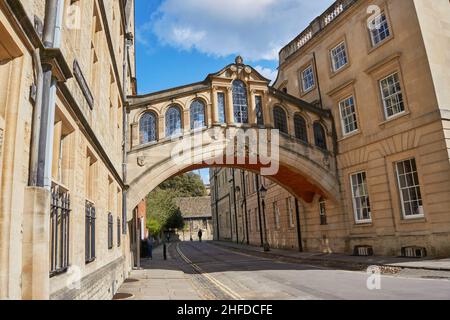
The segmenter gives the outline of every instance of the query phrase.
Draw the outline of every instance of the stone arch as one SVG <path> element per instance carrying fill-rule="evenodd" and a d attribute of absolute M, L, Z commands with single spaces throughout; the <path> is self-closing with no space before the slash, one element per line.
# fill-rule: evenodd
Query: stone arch
<path fill-rule="evenodd" d="M 128 191 L 129 211 L 133 208 L 150 192 L 161 183 L 174 176 L 194 170 L 211 167 L 226 167 L 243 169 L 248 171 L 259 172 L 263 165 L 259 163 L 251 165 L 250 164 L 240 165 L 235 163 L 231 165 L 211 164 L 211 160 L 215 158 L 212 154 L 219 154 L 223 156 L 225 138 L 225 132 L 222 138 L 212 139 L 203 145 L 199 154 L 203 161 L 193 163 L 188 156 L 176 159 L 171 156 L 171 152 L 176 145 L 186 143 L 183 138 L 163 144 L 158 144 L 129 154 L 129 179 L 130 187 Z M 279 160 L 274 160 L 279 167 L 278 173 L 269 178 L 279 184 L 293 194 L 309 203 L 313 201 L 315 195 L 318 194 L 334 202 L 339 202 L 339 184 L 335 174 L 335 168 L 331 168 L 324 165 L 324 153 L 302 145 L 291 143 L 294 141 L 288 137 L 281 137 L 279 144 Z M 209 149 L 204 147 L 209 145 Z"/>

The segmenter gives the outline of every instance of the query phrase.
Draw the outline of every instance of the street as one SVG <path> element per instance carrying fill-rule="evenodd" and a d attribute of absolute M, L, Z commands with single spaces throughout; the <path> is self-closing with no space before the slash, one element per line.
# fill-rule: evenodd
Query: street
<path fill-rule="evenodd" d="M 169 261 L 143 262 L 144 270 L 137 271 L 131 276 L 142 280 L 134 285 L 134 292 L 126 291 L 134 294 L 138 292 L 138 299 L 214 299 L 237 300 L 355 300 L 429 299 L 450 299 L 450 281 L 446 279 L 436 279 L 422 278 L 418 275 L 410 276 L 394 275 L 396 276 L 384 275 L 370 283 L 373 290 L 369 290 L 367 283 L 370 276 L 365 272 L 327 269 L 323 267 L 279 261 L 223 248 L 210 243 L 188 242 L 174 243 L 169 246 Z M 178 284 L 178 290 L 183 290 L 183 296 L 178 295 L 171 286 L 168 290 L 157 286 L 165 285 L 159 282 L 154 285 L 141 283 L 153 277 L 147 272 L 158 272 L 166 275 L 176 270 L 177 275 L 173 282 Z M 152 295 L 148 295 L 137 287 L 145 286 L 152 291 Z M 157 294 L 158 289 L 169 293 L 165 295 Z M 121 292 L 127 289 L 125 284 Z"/>

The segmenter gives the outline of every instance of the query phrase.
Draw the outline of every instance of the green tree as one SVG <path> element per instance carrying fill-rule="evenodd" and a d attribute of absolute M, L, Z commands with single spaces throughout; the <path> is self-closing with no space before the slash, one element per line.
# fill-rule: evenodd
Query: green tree
<path fill-rule="evenodd" d="M 162 183 L 159 187 L 160 189 L 173 191 L 177 193 L 177 197 L 197 197 L 206 196 L 207 192 L 203 182 L 200 176 L 196 174 L 192 173 L 186 173 L 188 174 L 181 175 L 170 179 Z"/>
<path fill-rule="evenodd" d="M 161 232 L 167 229 L 184 229 L 184 220 L 181 212 L 175 203 L 175 199 L 179 197 L 198 197 L 206 195 L 206 189 L 200 176 L 192 173 L 182 175 L 172 178 L 166 181 L 148 195 L 147 200 L 147 227 L 152 235 L 155 236 L 161 235 Z"/>

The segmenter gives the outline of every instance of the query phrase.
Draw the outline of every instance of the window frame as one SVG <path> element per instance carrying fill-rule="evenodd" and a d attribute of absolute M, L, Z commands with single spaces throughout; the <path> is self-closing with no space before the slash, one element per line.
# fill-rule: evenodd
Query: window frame
<path fill-rule="evenodd" d="M 114 227 L 113 216 L 111 212 L 109 213 L 108 214 L 108 234 L 107 232 L 108 240 L 108 250 L 112 250 L 114 246 L 114 241 L 113 237 L 114 231 Z"/>
<path fill-rule="evenodd" d="M 179 105 L 173 104 L 167 108 L 167 109 L 165 113 L 165 134 L 166 138 L 173 138 L 178 137 L 182 134 L 183 128 L 183 114 L 182 109 Z M 179 114 L 179 127 L 174 127 L 172 131 L 171 129 L 173 128 L 170 128 L 171 123 L 168 123 L 171 121 L 169 117 L 169 112 L 173 111 L 171 110 L 177 110 Z"/>
<path fill-rule="evenodd" d="M 249 96 L 246 83 L 241 80 L 237 79 L 232 82 L 232 100 L 234 123 L 239 124 L 249 124 Z"/>
<path fill-rule="evenodd" d="M 398 187 L 397 189 L 399 193 L 400 202 L 400 206 L 403 220 L 410 220 L 421 219 L 425 218 L 425 214 L 423 194 L 422 192 L 416 158 L 412 157 L 407 159 L 394 162 L 394 169 L 397 181 Z M 403 191 L 412 189 L 412 188 L 416 189 L 415 191 L 417 192 L 417 187 L 420 194 L 420 198 L 421 206 L 418 208 L 422 208 L 422 212 L 418 214 L 406 215 L 406 211 L 405 202 L 404 198 Z M 402 187 L 400 174 L 397 166 L 401 163 L 403 164 L 409 161 L 414 161 L 415 167 L 416 167 L 416 171 L 409 172 L 412 174 L 416 174 L 418 183 L 413 186 L 407 186 L 406 188 Z M 415 200 L 418 201 L 420 200 Z"/>
<path fill-rule="evenodd" d="M 153 111 L 145 111 L 141 116 L 139 120 L 139 144 L 142 145 L 158 142 L 158 118 L 157 114 Z M 144 141 L 143 136 L 142 138 L 143 128 L 143 121 L 145 116 L 149 116 L 153 117 L 154 121 L 154 140 L 152 140 L 146 139 L 149 141 Z M 146 132 L 148 136 L 148 134 L 150 132 Z M 146 128 L 147 130 L 150 128 Z"/>
<path fill-rule="evenodd" d="M 291 196 L 286 199 L 287 207 L 289 228 L 293 228 L 295 227 L 294 214 L 294 208 L 295 204 L 293 204 L 293 199 Z"/>
<path fill-rule="evenodd" d="M 383 106 L 383 113 L 386 121 L 396 118 L 406 113 L 407 110 L 404 89 L 402 82 L 401 76 L 399 71 L 395 71 L 378 80 L 378 85 Z M 402 97 L 403 109 L 401 112 L 396 113 L 391 116 L 388 116 L 387 108 L 386 99 L 391 97 L 394 95 L 392 94 L 387 97 L 384 96 L 383 85 L 382 87 L 382 82 L 395 75 L 397 75 L 397 80 L 398 84 L 400 87 L 400 92 Z M 398 91 L 394 94 L 398 96 Z"/>
<path fill-rule="evenodd" d="M 356 108 L 355 96 L 353 94 L 339 101 L 339 111 L 341 126 L 341 130 L 344 137 L 354 134 L 360 131 L 358 115 Z M 346 126 L 344 117 L 343 112 L 343 104 L 346 104 L 345 103 L 352 98 L 352 104 L 354 111 L 352 114 L 353 118 L 354 116 L 354 120 L 352 123 L 355 125 L 355 129 L 351 131 L 347 132 L 346 131 Z M 349 117 L 347 114 L 346 119 Z"/>
<path fill-rule="evenodd" d="M 309 144 L 309 140 L 308 123 L 307 119 L 300 113 L 297 112 L 294 116 L 293 120 L 294 122 L 294 135 L 296 139 L 306 144 Z M 297 119 L 301 119 L 304 123 L 304 127 L 300 128 L 298 125 Z M 299 134 L 300 129 L 304 129 L 305 139 L 302 139 Z"/>
<path fill-rule="evenodd" d="M 301 72 L 300 78 L 301 76 L 302 89 L 302 93 L 305 94 L 313 90 L 316 86 L 316 81 L 315 76 L 314 69 L 312 64 L 310 64 L 304 68 Z M 305 85 L 305 72 L 307 71 L 309 70 L 311 71 L 312 83 L 310 87 L 306 88 Z"/>
<path fill-rule="evenodd" d="M 368 188 L 367 177 L 367 172 L 365 171 L 359 171 L 349 175 L 350 181 L 350 185 L 352 197 L 352 201 L 354 217 L 356 225 L 357 224 L 371 224 L 373 221 L 371 204 L 370 200 L 370 196 Z M 368 219 L 359 219 L 358 214 L 358 212 L 356 202 L 356 196 L 354 190 L 353 177 L 364 173 L 365 179 L 365 188 L 366 194 L 363 196 L 367 198 L 369 204 L 368 209 L 370 218 Z"/>
<path fill-rule="evenodd" d="M 220 124 L 225 124 L 227 123 L 226 110 L 226 97 L 224 92 L 219 91 L 218 93 L 217 91 L 217 104 L 218 116 L 218 120 Z M 224 117 L 223 118 L 223 119 L 220 118 Z M 222 103 L 223 101 L 223 105 Z"/>
<path fill-rule="evenodd" d="M 85 263 L 87 264 L 91 263 L 96 260 L 96 235 L 95 231 L 96 227 L 95 224 L 97 217 L 96 215 L 95 204 L 88 200 L 86 200 L 85 205 Z"/>
<path fill-rule="evenodd" d="M 280 230 L 281 228 L 281 217 L 280 210 L 278 205 L 278 201 L 274 201 L 273 204 L 273 212 L 274 222 L 275 230 Z"/>
<path fill-rule="evenodd" d="M 203 100 L 199 99 L 195 99 L 191 102 L 189 111 L 190 117 L 190 126 L 191 130 L 195 131 L 198 130 L 202 130 L 207 127 L 206 122 L 206 105 Z M 200 112 L 193 112 L 198 110 L 193 109 L 199 107 L 201 104 L 202 110 L 201 114 L 203 118 L 201 126 L 196 126 L 196 123 L 198 124 L 199 123 L 193 121 L 193 116 L 200 115 Z M 195 104 L 199 103 L 198 104 L 200 105 L 193 105 Z"/>
<path fill-rule="evenodd" d="M 343 40 L 340 42 L 335 46 L 330 49 L 331 68 L 333 73 L 336 73 L 341 70 L 349 64 L 349 59 L 347 45 L 345 40 Z M 334 58 L 335 57 L 333 53 L 338 47 L 342 46 L 343 44 L 346 62 L 338 68 L 336 68 L 336 62 Z"/>
<path fill-rule="evenodd" d="M 288 112 L 287 114 L 287 112 L 283 107 L 279 105 L 275 105 L 273 108 L 272 112 L 273 114 L 273 120 L 274 128 L 279 130 L 281 134 L 289 135 Z M 283 115 L 282 119 L 277 119 L 283 121 L 282 126 L 285 128 L 282 128 L 277 127 L 277 124 L 281 124 L 277 122 L 276 111 L 279 111 L 277 110 L 281 110 Z M 286 130 L 284 131 L 283 129 L 284 129 Z"/>
<path fill-rule="evenodd" d="M 317 121 L 313 123 L 314 142 L 315 147 L 316 147 L 323 151 L 328 151 L 328 150 L 327 131 L 323 124 L 319 121 Z M 324 146 L 320 146 L 318 143 L 316 128 L 318 126 L 320 126 L 321 130 L 321 133 L 323 133 Z"/>
<path fill-rule="evenodd" d="M 327 217 L 326 202 L 326 201 L 322 196 L 319 200 L 319 208 L 320 224 L 321 226 L 325 226 L 328 225 Z"/>
<path fill-rule="evenodd" d="M 368 29 L 371 47 L 376 48 L 380 46 L 391 38 L 392 36 L 391 24 L 389 20 L 388 16 L 385 11 L 382 11 L 381 13 L 369 21 L 369 24 L 372 24 L 374 20 L 380 17 L 384 16 L 385 20 L 384 20 L 387 26 L 388 33 L 389 33 L 386 37 L 382 39 L 380 37 L 380 41 L 377 43 L 375 43 L 374 38 L 373 29 L 372 31 L 369 27 Z"/>

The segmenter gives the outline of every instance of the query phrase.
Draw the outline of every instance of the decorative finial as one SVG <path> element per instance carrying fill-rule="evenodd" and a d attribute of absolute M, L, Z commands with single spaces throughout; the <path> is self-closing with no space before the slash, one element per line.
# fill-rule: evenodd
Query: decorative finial
<path fill-rule="evenodd" d="M 243 58 L 239 55 L 238 55 L 235 60 L 235 63 L 238 65 L 242 65 L 244 61 L 243 62 Z"/>

